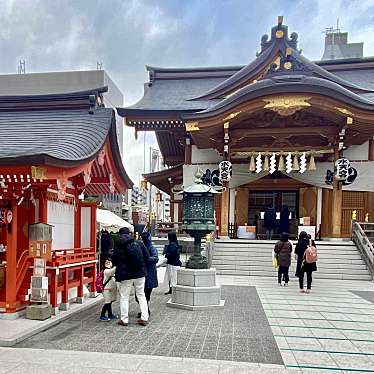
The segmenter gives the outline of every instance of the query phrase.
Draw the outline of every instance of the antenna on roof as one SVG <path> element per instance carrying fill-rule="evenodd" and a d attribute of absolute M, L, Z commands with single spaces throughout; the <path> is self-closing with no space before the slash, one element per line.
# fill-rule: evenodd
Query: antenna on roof
<path fill-rule="evenodd" d="M 102 70 L 103 66 L 103 62 L 101 62 L 97 61 L 97 70 Z"/>
<path fill-rule="evenodd" d="M 339 17 L 337 17 L 336 29 L 335 29 L 332 27 L 327 28 L 321 32 L 327 35 L 325 36 L 331 35 L 331 54 L 330 58 L 333 59 L 335 59 L 334 51 L 335 41 L 335 36 L 341 32 L 341 30 L 339 27 Z"/>
<path fill-rule="evenodd" d="M 21 60 L 19 61 L 18 70 L 18 74 L 26 74 L 25 64 L 25 60 Z"/>

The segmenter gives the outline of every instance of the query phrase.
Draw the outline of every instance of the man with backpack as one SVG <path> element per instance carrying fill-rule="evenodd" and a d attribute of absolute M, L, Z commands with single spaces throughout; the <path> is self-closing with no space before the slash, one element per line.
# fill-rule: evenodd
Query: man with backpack
<path fill-rule="evenodd" d="M 120 296 L 120 303 L 121 317 L 118 324 L 122 326 L 128 326 L 129 298 L 132 285 L 134 285 L 139 302 L 141 312 L 141 316 L 137 323 L 143 326 L 147 325 L 149 316 L 148 311 L 148 307 L 144 291 L 146 271 L 146 264 L 148 261 L 149 255 L 147 250 L 142 242 L 134 240 L 128 228 L 120 228 L 118 237 L 113 255 L 113 264 L 116 268 L 115 278 L 119 283 L 118 288 Z"/>

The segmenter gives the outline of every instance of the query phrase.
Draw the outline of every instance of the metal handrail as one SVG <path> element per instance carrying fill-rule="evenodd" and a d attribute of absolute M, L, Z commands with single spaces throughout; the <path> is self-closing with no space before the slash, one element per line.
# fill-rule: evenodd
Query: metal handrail
<path fill-rule="evenodd" d="M 374 278 L 374 249 L 373 245 L 368 238 L 364 229 L 360 226 L 364 224 L 367 225 L 374 225 L 374 224 L 370 223 L 361 223 L 353 221 L 352 224 L 352 240 L 354 241 L 360 252 L 362 257 L 366 264 L 371 274 L 372 278 Z"/>

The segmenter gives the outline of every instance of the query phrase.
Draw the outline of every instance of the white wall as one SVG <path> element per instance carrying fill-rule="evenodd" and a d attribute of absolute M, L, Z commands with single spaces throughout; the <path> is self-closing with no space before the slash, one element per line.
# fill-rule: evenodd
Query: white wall
<path fill-rule="evenodd" d="M 194 144 L 192 147 L 192 164 L 197 163 L 218 163 L 223 160 L 222 159 L 222 158 L 215 149 L 198 149 Z"/>
<path fill-rule="evenodd" d="M 82 207 L 81 210 L 81 247 L 84 248 L 90 247 L 91 221 L 91 208 L 89 207 Z"/>
<path fill-rule="evenodd" d="M 350 160 L 350 161 L 361 160 L 368 160 L 368 158 L 369 142 L 367 142 L 363 144 L 358 146 L 357 145 L 349 147 L 348 149 L 343 152 L 344 156 Z"/>
<path fill-rule="evenodd" d="M 74 206 L 70 204 L 64 204 L 59 202 L 51 201 L 47 201 L 47 210 L 48 224 L 53 225 L 52 238 L 52 249 L 67 249 L 74 248 Z"/>

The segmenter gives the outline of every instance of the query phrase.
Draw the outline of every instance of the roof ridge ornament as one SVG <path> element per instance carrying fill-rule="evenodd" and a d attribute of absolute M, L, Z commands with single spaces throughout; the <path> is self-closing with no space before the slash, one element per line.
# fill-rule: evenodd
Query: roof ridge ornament
<path fill-rule="evenodd" d="M 292 32 L 289 39 L 288 34 L 288 26 L 283 25 L 283 16 L 278 16 L 278 21 L 277 25 L 272 28 L 271 32 L 271 36 L 270 41 L 268 34 L 264 34 L 261 39 L 261 52 L 257 53 L 257 57 L 263 53 L 266 50 L 278 42 L 286 43 L 286 47 L 290 47 L 300 53 L 302 52 L 297 50 L 298 39 L 298 35 L 296 32 Z"/>

